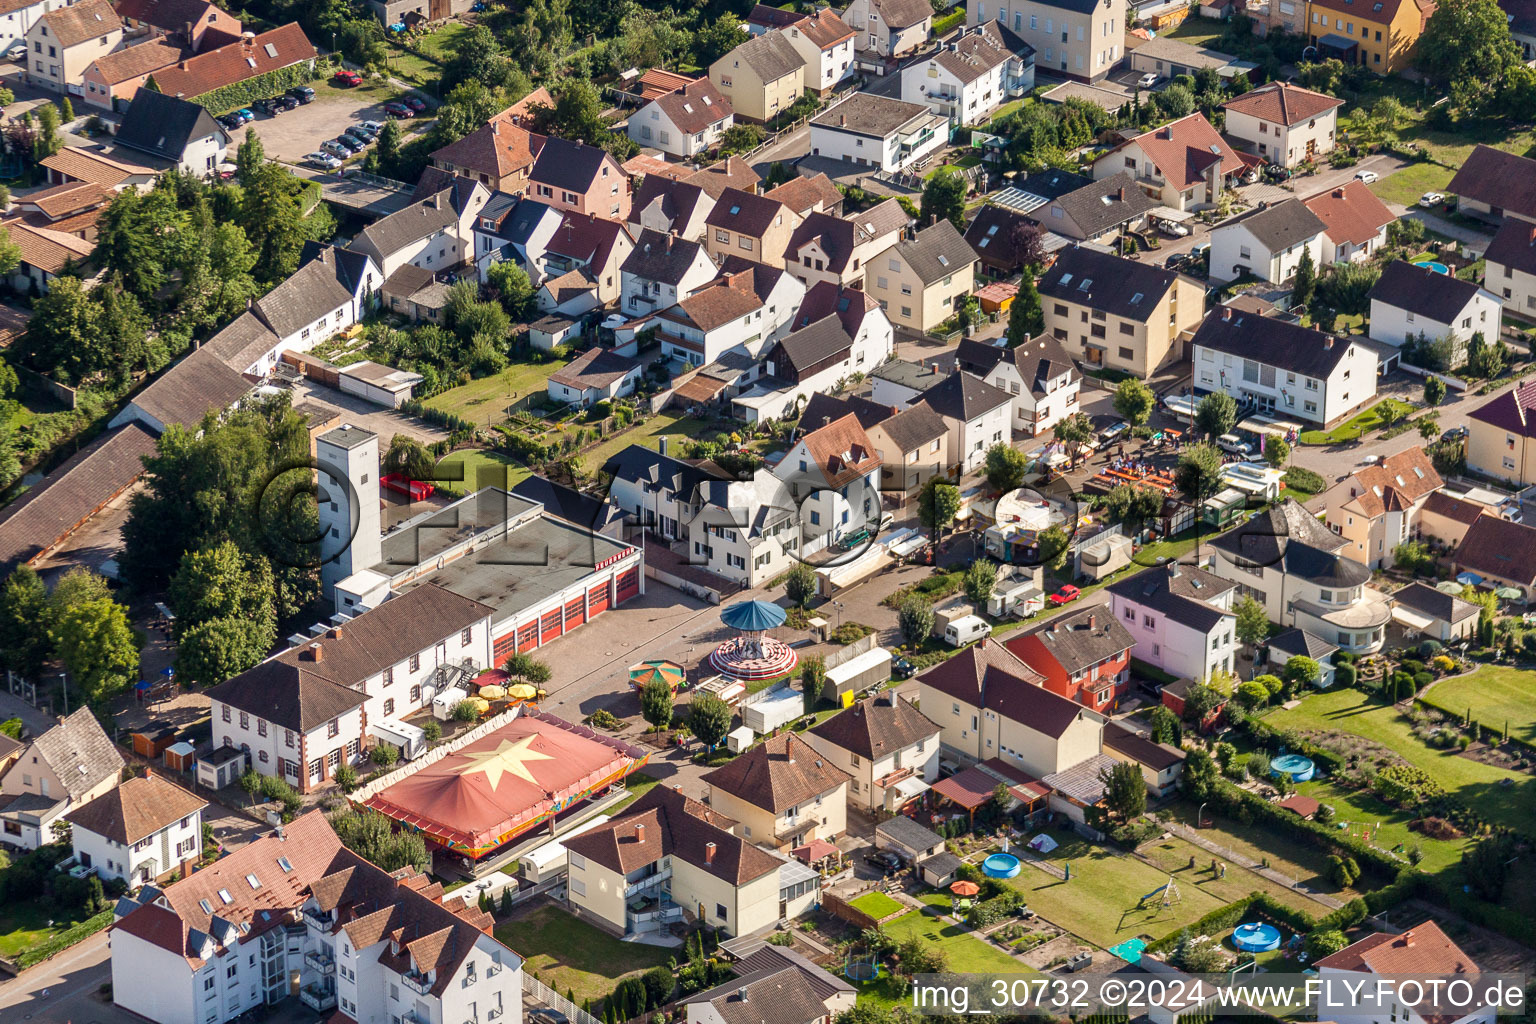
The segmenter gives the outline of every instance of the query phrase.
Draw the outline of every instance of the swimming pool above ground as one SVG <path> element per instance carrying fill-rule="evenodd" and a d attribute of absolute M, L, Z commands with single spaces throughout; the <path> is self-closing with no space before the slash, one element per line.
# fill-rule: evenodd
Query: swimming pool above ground
<path fill-rule="evenodd" d="M 1280 756 L 1271 761 L 1271 773 L 1273 777 L 1278 778 L 1283 774 L 1288 774 L 1294 782 L 1301 782 L 1310 781 L 1315 775 L 1315 766 L 1312 760 L 1302 755 L 1293 753 Z"/>

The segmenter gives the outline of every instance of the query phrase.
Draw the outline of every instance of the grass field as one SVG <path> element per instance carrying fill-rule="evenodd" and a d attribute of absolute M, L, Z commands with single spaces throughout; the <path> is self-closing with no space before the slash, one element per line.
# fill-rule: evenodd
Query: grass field
<path fill-rule="evenodd" d="M 1239 854 L 1258 860 L 1267 859 L 1273 869 L 1315 889 L 1347 898 L 1362 894 L 1352 889 L 1340 889 L 1325 878 L 1326 854 L 1314 846 L 1298 841 L 1281 831 L 1257 823 L 1246 827 L 1207 810 L 1208 817 L 1213 821 L 1212 827 L 1201 830 L 1201 834 L 1216 843 Z M 1186 826 L 1195 827 L 1198 809 L 1193 802 L 1181 801 L 1168 808 L 1168 812 Z M 1205 863 L 1209 863 L 1209 854 L 1205 854 Z M 1365 879 L 1369 883 L 1375 883 L 1375 879 Z"/>
<path fill-rule="evenodd" d="M 872 891 L 862 895 L 851 901 L 850 905 L 878 921 L 901 910 L 904 904 L 888 895 L 878 891 Z"/>
<path fill-rule="evenodd" d="M 1211 46 L 1224 34 L 1225 24 L 1221 21 L 1194 16 L 1189 16 L 1171 31 L 1158 34 L 1164 38 L 1175 39 L 1181 42 L 1196 46 Z"/>
<path fill-rule="evenodd" d="M 1389 406 L 1402 410 L 1404 416 L 1411 414 L 1414 408 L 1411 404 L 1391 399 L 1384 399 L 1329 431 L 1303 431 L 1300 436 L 1300 443 L 1308 445 L 1331 445 L 1356 438 L 1383 426 L 1382 413 Z"/>
<path fill-rule="evenodd" d="M 1181 901 L 1165 908 L 1157 897 L 1145 909 L 1137 910 L 1139 898 L 1167 883 L 1167 873 L 1136 859 L 1093 846 L 1072 834 L 1052 832 L 1060 845 L 1044 859 L 1059 867 L 1070 865 L 1070 880 L 1063 881 L 1025 862 L 1020 874 L 1006 883 L 1023 892 L 1030 906 L 1045 919 L 1105 948 L 1141 934 L 1158 939 L 1220 907 L 1225 901 L 1194 885 L 1181 887 Z"/>
<path fill-rule="evenodd" d="M 672 411 L 667 411 L 647 419 L 643 424 L 615 434 L 582 455 L 586 465 L 595 470 L 601 467 L 605 461 L 632 444 L 637 444 L 658 451 L 660 439 L 664 436 L 671 438 L 670 454 L 677 455 L 680 441 L 701 437 L 709 425 L 708 421 L 687 417 Z"/>
<path fill-rule="evenodd" d="M 547 378 L 563 365 L 553 360 L 545 363 L 515 362 L 498 374 L 478 379 L 441 393 L 426 401 L 425 405 L 461 416 L 479 426 L 490 426 L 504 421 L 513 402 L 531 395 L 545 395 Z"/>
<path fill-rule="evenodd" d="M 969 930 L 919 910 L 915 910 L 883 926 L 882 931 L 900 942 L 914 936 L 941 946 L 947 958 L 947 970 L 951 972 L 968 973 L 1006 972 L 1014 973 L 1029 972 L 1029 968 L 994 946 L 974 936 Z"/>
<path fill-rule="evenodd" d="M 1536 740 L 1536 679 L 1530 671 L 1501 666 L 1484 666 L 1475 672 L 1436 683 L 1420 697 L 1426 702 L 1456 716 L 1464 716 L 1470 707 L 1472 719 L 1501 733 L 1507 724 L 1511 736 L 1529 742 Z"/>
<path fill-rule="evenodd" d="M 1420 868 L 1432 875 L 1453 866 L 1459 861 L 1467 840 L 1442 841 L 1430 839 L 1407 827 L 1415 815 L 1397 809 L 1378 799 L 1368 791 L 1345 789 L 1326 780 L 1316 780 L 1298 785 L 1298 792 L 1334 807 L 1336 824 L 1344 824 L 1358 837 L 1361 831 L 1369 829 L 1374 845 L 1389 851 L 1418 846 L 1424 855 Z"/>
<path fill-rule="evenodd" d="M 473 449 L 461 449 L 444 457 L 439 464 L 438 476 L 440 480 L 449 479 L 461 472 L 463 484 L 437 483 L 440 489 L 462 494 L 490 486 L 508 490 L 533 474 L 529 468 L 495 452 Z"/>
<path fill-rule="evenodd" d="M 588 998 L 596 1000 L 609 994 L 620 977 L 666 963 L 677 951 L 641 943 L 626 943 L 554 907 L 546 906 L 496 929 L 496 938 L 526 959 L 525 970 L 562 994 L 573 988 L 577 1004 Z"/>
<path fill-rule="evenodd" d="M 1283 886 L 1255 872 L 1233 863 L 1227 863 L 1226 877 L 1219 877 L 1210 871 L 1211 854 L 1177 837 L 1150 841 L 1138 848 L 1138 852 L 1174 877 L 1184 897 L 1188 898 L 1187 889 L 1194 886 L 1223 903 L 1235 901 L 1255 891 L 1263 892 L 1285 905 L 1298 909 L 1315 917 L 1328 913 L 1332 908 L 1312 899 L 1303 893 Z M 1193 871 L 1188 866 L 1192 856 L 1195 867 Z"/>
<path fill-rule="evenodd" d="M 611 817 L 616 816 L 623 810 L 657 785 L 659 780 L 647 774 L 638 772 L 628 777 L 626 784 L 629 795 L 603 812 Z"/>
<path fill-rule="evenodd" d="M 50 924 L 51 915 L 34 902 L 12 902 L 0 909 L 0 955 L 13 957 L 27 949 L 40 944 L 67 930 L 77 922 L 73 920 L 55 921 Z"/>
<path fill-rule="evenodd" d="M 1265 719 L 1268 723 L 1283 729 L 1350 732 L 1383 745 L 1410 763 L 1429 772 L 1443 786 L 1491 822 L 1518 829 L 1525 828 L 1536 813 L 1536 781 L 1528 776 L 1483 764 L 1447 751 L 1432 750 L 1411 734 L 1409 724 L 1395 709 L 1376 703 L 1358 690 L 1343 689 L 1332 692 L 1309 695 L 1294 710 L 1278 709 Z"/>

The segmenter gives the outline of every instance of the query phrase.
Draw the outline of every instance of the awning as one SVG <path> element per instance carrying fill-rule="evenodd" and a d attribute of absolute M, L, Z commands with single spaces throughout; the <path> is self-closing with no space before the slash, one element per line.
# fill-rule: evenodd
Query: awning
<path fill-rule="evenodd" d="M 914 776 L 902 780 L 893 787 L 901 804 L 920 796 L 931 788 L 921 777 Z"/>
<path fill-rule="evenodd" d="M 808 864 L 815 863 L 832 856 L 839 855 L 839 849 L 833 844 L 823 839 L 816 839 L 805 845 L 791 850 L 793 856 Z"/>
<path fill-rule="evenodd" d="M 1433 622 L 1431 618 L 1399 605 L 1393 607 L 1392 616 L 1394 620 L 1412 629 L 1423 630 L 1430 628 Z"/>
<path fill-rule="evenodd" d="M 1318 38 L 1319 47 L 1330 49 L 1342 53 L 1346 53 L 1355 49 L 1358 44 L 1357 40 L 1338 34 L 1330 33 Z"/>
<path fill-rule="evenodd" d="M 1164 206 L 1159 206 L 1149 211 L 1149 216 L 1162 220 L 1180 223 L 1193 219 L 1196 215 L 1189 211 L 1182 211 Z"/>

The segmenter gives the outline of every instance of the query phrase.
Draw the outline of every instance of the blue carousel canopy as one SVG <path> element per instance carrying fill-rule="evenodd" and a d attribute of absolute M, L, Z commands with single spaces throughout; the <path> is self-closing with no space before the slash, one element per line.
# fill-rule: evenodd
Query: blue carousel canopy
<path fill-rule="evenodd" d="M 729 627 L 744 631 L 765 631 L 784 625 L 787 616 L 783 609 L 771 603 L 758 600 L 736 603 L 728 607 L 721 613 L 721 619 Z"/>

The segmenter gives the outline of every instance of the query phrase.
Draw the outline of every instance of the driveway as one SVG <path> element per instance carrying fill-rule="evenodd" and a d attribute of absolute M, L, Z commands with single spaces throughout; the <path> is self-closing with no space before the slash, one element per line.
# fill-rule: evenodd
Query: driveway
<path fill-rule="evenodd" d="M 1407 166 L 1408 162 L 1392 155 L 1380 154 L 1362 159 L 1351 167 L 1336 169 L 1325 167 L 1314 174 L 1293 178 L 1283 186 L 1260 183 L 1240 187 L 1236 190 L 1247 204 L 1256 206 L 1259 202 L 1279 202 L 1289 198 L 1305 198 L 1348 183 L 1353 180 L 1358 172 L 1366 170 L 1374 171 L 1383 178 Z"/>

